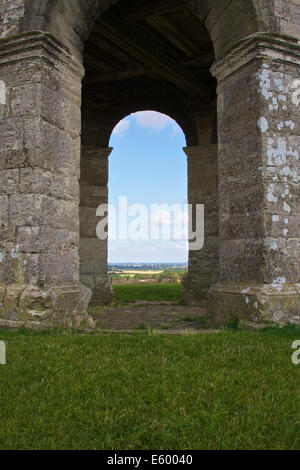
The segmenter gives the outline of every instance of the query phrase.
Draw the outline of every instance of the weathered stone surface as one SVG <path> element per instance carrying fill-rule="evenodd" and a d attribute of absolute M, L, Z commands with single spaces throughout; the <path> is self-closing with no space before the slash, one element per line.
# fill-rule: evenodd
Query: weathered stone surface
<path fill-rule="evenodd" d="M 60 326 L 73 327 L 73 320 L 79 315 L 87 319 L 86 312 L 92 293 L 88 287 L 79 284 L 71 286 L 44 288 L 31 284 L 7 285 L 0 284 L 0 319 L 18 324 L 23 327 L 24 323 L 30 327 L 35 328 L 39 322 L 42 328 L 47 328 L 55 326 Z"/>
<path fill-rule="evenodd" d="M 29 323 L 32 327 L 41 324 L 46 327 L 65 323 L 65 319 L 84 312 L 88 303 L 79 292 L 79 258 L 78 254 L 79 232 L 80 117 L 80 85 L 82 69 L 62 46 L 48 36 L 38 33 L 32 33 L 0 42 L 1 79 L 5 85 L 5 104 L 1 103 L 0 124 L 1 129 L 0 150 L 0 282 L 2 287 L 1 318 L 21 325 Z M 61 293 L 56 291 L 56 285 L 69 287 L 61 287 Z"/>
<path fill-rule="evenodd" d="M 210 310 L 212 317 L 218 316 L 220 322 L 232 317 L 249 319 L 253 303 L 259 307 L 258 322 L 271 321 L 281 323 L 298 322 L 300 309 L 299 300 L 299 264 L 300 228 L 297 224 L 298 204 L 299 168 L 299 151 L 300 137 L 298 104 L 294 102 L 295 71 L 299 69 L 299 42 L 287 38 L 261 34 L 248 38 L 236 48 L 226 60 L 214 66 L 213 70 L 219 80 L 219 131 L 220 197 L 221 204 L 220 223 L 221 246 L 220 251 L 221 279 L 224 283 L 210 290 Z M 238 286 L 245 283 L 258 291 L 253 297 L 240 295 Z M 279 289 L 275 287 L 278 283 L 283 286 Z M 293 224 L 290 232 L 291 219 Z"/>
<path fill-rule="evenodd" d="M 39 263 L 41 275 L 40 274 L 40 279 L 44 281 L 48 285 L 59 285 L 62 281 L 67 284 L 78 283 L 79 281 L 79 274 L 78 267 L 79 263 L 78 248 L 76 248 L 65 250 L 58 252 L 54 251 L 54 252 L 41 253 Z"/>
<path fill-rule="evenodd" d="M 206 299 L 210 287 L 216 283 L 219 279 L 219 218 L 218 183 L 217 179 L 218 169 L 218 149 L 216 144 L 212 142 L 214 115 L 208 115 L 198 119 L 199 135 L 203 144 L 200 146 L 189 147 L 184 149 L 188 159 L 188 198 L 190 205 L 203 204 L 205 212 L 204 231 L 204 247 L 200 250 L 189 250 L 189 262 L 188 273 L 183 280 L 182 300 L 187 304 L 196 303 Z"/>
<path fill-rule="evenodd" d="M 271 2 L 267 0 L 224 0 L 220 3 L 206 2 L 199 0 L 186 0 L 188 8 L 203 21 L 212 38 L 218 59 L 224 58 L 230 49 L 242 38 L 257 31 L 263 31 L 282 32 L 296 37 L 300 35 L 299 26 L 299 5 L 298 0 L 276 0 Z M 45 0 L 41 5 L 34 2 L 28 3 L 24 0 L 2 0 L 0 7 L 0 36 L 5 37 L 24 31 L 35 30 L 42 30 L 50 32 L 67 45 L 75 56 L 80 59 L 84 42 L 95 18 L 119 0 L 97 0 L 92 3 L 82 0 L 73 0 L 72 4 L 66 3 L 62 9 L 60 3 L 52 0 Z"/>
<path fill-rule="evenodd" d="M 8 224 L 9 206 L 9 200 L 7 196 L 0 196 L 0 227 L 1 229 L 6 228 Z"/>
<path fill-rule="evenodd" d="M 92 292 L 88 287 L 81 284 L 80 286 L 78 304 L 78 311 L 79 313 L 84 312 L 87 310 L 90 300 L 91 300 Z"/>
<path fill-rule="evenodd" d="M 93 291 L 93 295 L 92 300 L 96 303 L 108 303 L 112 302 L 115 298 L 115 295 L 113 291 L 112 282 L 112 281 L 109 275 L 103 276 L 96 274 L 95 277 L 95 287 Z"/>
<path fill-rule="evenodd" d="M 107 248 L 102 241 L 97 238 L 80 238 L 80 270 L 81 274 L 106 274 L 107 252 Z"/>
<path fill-rule="evenodd" d="M 220 283 L 211 288 L 209 295 L 209 305 L 208 316 L 212 325 L 222 325 L 234 320 L 239 321 L 246 327 L 256 329 L 273 323 L 283 325 L 290 323 L 300 325 L 300 284 L 287 284 L 284 280 L 280 278 L 272 284 L 256 284 L 252 283 L 246 284 Z"/>
<path fill-rule="evenodd" d="M 80 277 L 81 283 L 87 286 L 91 289 L 92 293 L 92 297 L 91 299 L 93 303 L 102 304 L 107 304 L 111 302 L 115 299 L 115 295 L 113 290 L 112 281 L 109 275 L 93 274 L 81 274 Z"/>
<path fill-rule="evenodd" d="M 2 318 L 12 320 L 18 320 L 18 312 L 19 300 L 22 293 L 25 287 L 21 285 L 9 285 L 5 290 L 3 301 L 3 310 L 1 316 Z"/>
<path fill-rule="evenodd" d="M 96 324 L 92 317 L 88 315 L 80 315 L 76 316 L 74 321 L 73 326 L 76 329 L 94 329 L 96 326 Z"/>
<path fill-rule="evenodd" d="M 93 291 L 92 300 L 105 303 L 112 301 L 114 298 L 111 282 L 107 274 L 107 258 L 108 254 L 107 239 L 102 240 L 97 237 L 96 228 L 101 219 L 96 214 L 97 208 L 102 204 L 108 204 L 108 158 L 113 148 L 106 148 L 90 147 L 83 144 L 81 155 L 81 168 L 80 191 L 81 195 L 80 202 L 80 278 L 82 283 L 87 285 Z"/>
<path fill-rule="evenodd" d="M 68 229 L 72 231 L 78 230 L 79 221 L 78 220 L 78 201 L 76 204 L 76 200 L 70 201 L 66 201 L 36 193 L 30 194 L 20 194 L 12 195 L 10 199 L 10 223 L 19 226 L 31 226 L 46 225 L 52 227 L 55 229 Z"/>
<path fill-rule="evenodd" d="M 51 293 L 43 291 L 36 286 L 28 286 L 22 293 L 19 301 L 18 308 L 20 312 L 20 316 L 22 319 L 31 321 L 34 320 L 43 320 L 47 318 L 52 314 L 53 302 Z"/>

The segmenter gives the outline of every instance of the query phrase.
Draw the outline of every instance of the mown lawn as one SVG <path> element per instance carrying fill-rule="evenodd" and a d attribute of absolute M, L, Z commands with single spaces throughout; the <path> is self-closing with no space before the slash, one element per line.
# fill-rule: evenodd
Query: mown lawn
<path fill-rule="evenodd" d="M 114 291 L 116 295 L 116 302 L 132 302 L 140 300 L 149 301 L 179 301 L 181 293 L 181 283 L 167 283 L 165 284 L 161 283 L 153 284 L 136 284 L 118 285 L 114 285 Z"/>
<path fill-rule="evenodd" d="M 282 330 L 269 330 L 258 333 L 226 331 L 211 335 L 166 336 L 145 332 L 129 335 L 105 334 L 83 334 L 68 332 L 44 332 L 40 333 L 0 331 L 0 339 L 5 341 L 7 346 L 7 365 L 0 367 L 0 449 L 7 449 L 220 449 L 300 449 L 299 405 L 300 367 L 291 364 L 292 342 L 300 338 L 300 329 L 289 328 Z"/>

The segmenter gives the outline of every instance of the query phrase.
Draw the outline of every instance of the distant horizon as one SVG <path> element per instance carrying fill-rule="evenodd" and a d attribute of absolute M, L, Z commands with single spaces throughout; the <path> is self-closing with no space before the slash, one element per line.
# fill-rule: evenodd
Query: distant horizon
<path fill-rule="evenodd" d="M 141 260 L 135 261 L 107 261 L 108 264 L 188 264 L 189 260 L 187 258 L 186 262 L 185 260 L 177 261 L 139 261 Z"/>

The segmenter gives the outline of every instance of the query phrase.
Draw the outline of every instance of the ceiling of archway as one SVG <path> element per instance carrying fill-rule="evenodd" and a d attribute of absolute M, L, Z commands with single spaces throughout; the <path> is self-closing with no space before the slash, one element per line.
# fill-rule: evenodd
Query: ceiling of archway
<path fill-rule="evenodd" d="M 104 13 L 95 24 L 93 29 L 85 46 L 84 63 L 86 70 L 86 84 L 114 91 L 116 87 L 121 91 L 124 86 L 128 92 L 131 88 L 135 90 L 149 88 L 149 82 L 159 90 L 163 90 L 169 86 L 180 90 L 191 97 L 203 99 L 215 94 L 215 83 L 209 72 L 210 67 L 214 60 L 214 53 L 212 44 L 206 29 L 198 18 L 188 9 L 184 0 L 120 0 L 117 4 Z"/>

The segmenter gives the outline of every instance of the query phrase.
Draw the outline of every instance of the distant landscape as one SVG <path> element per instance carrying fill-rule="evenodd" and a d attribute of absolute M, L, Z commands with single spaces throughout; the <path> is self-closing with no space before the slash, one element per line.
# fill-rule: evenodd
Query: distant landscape
<path fill-rule="evenodd" d="M 109 273 L 113 281 L 113 284 L 135 284 L 172 283 L 180 283 L 187 270 L 187 263 L 123 263 L 117 264 L 109 264 Z"/>

